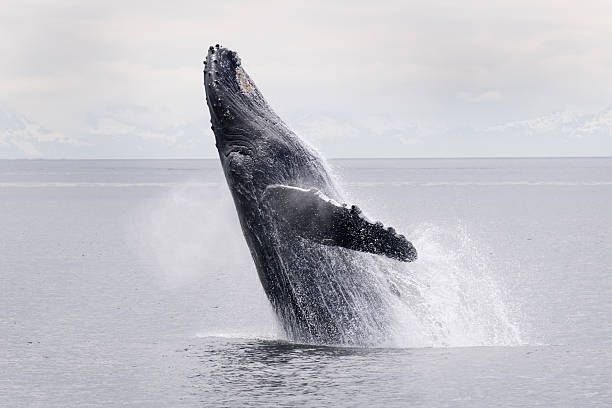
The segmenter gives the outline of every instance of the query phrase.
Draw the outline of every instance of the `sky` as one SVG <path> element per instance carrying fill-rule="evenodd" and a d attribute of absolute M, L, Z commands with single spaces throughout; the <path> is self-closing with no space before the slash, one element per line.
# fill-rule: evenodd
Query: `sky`
<path fill-rule="evenodd" d="M 606 1 L 369 1 L 131 1 L 0 1 L 0 158 L 217 158 L 202 86 L 202 63 L 209 45 L 219 43 L 237 51 L 247 71 L 277 113 L 298 134 L 328 157 L 463 157 L 612 156 L 612 2 Z"/>

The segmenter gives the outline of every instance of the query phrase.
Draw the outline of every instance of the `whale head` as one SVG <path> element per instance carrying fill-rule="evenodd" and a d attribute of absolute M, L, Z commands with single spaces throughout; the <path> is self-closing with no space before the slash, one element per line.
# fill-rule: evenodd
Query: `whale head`
<path fill-rule="evenodd" d="M 255 144 L 260 137 L 257 128 L 261 120 L 270 114 L 269 109 L 258 91 L 242 67 L 241 62 L 236 52 L 216 45 L 209 48 L 205 62 L 204 81 L 207 103 L 211 118 L 211 127 L 214 132 L 216 144 L 223 162 L 232 155 L 252 156 L 255 152 Z"/>
<path fill-rule="evenodd" d="M 306 144 L 294 134 L 268 104 L 243 67 L 240 59 L 235 51 L 217 45 L 210 47 L 204 64 L 204 82 L 207 104 L 210 112 L 212 129 L 222 166 L 235 199 L 237 193 L 249 199 L 258 199 L 269 184 L 289 184 L 301 187 L 318 187 L 332 194 L 328 187 L 331 183 L 325 171 L 320 168 L 321 159 L 316 151 Z"/>

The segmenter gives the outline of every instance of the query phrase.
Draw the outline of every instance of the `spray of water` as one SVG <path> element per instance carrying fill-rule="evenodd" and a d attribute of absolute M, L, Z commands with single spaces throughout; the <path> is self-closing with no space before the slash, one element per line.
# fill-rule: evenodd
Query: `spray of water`
<path fill-rule="evenodd" d="M 154 262 L 164 285 L 171 289 L 179 288 L 207 276 L 213 277 L 221 271 L 225 271 L 228 265 L 233 265 L 232 261 L 245 255 L 246 248 L 229 194 L 225 185 L 221 183 L 215 185 L 203 186 L 193 183 L 184 183 L 171 189 L 165 194 L 150 201 L 142 211 L 139 223 L 140 238 L 146 257 Z"/>
<path fill-rule="evenodd" d="M 484 253 L 461 226 L 451 229 L 423 223 L 412 235 L 414 244 L 419 250 L 419 260 L 411 265 L 393 264 L 387 270 L 391 284 L 396 321 L 394 327 L 393 345 L 404 347 L 427 346 L 482 346 L 486 345 L 503 346 L 522 344 L 518 323 L 512 319 L 506 304 L 503 292 L 493 278 L 490 265 Z"/>

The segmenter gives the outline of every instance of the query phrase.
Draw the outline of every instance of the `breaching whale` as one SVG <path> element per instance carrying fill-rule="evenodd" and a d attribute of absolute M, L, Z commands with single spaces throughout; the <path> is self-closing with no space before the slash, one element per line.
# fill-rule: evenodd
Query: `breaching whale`
<path fill-rule="evenodd" d="M 371 272 L 379 267 L 383 258 L 395 262 L 416 260 L 417 254 L 412 244 L 392 228 L 385 228 L 382 223 L 369 221 L 357 206 L 343 204 L 341 192 L 335 185 L 318 153 L 294 134 L 270 107 L 244 69 L 235 51 L 217 45 L 209 48 L 204 67 L 204 84 L 211 122 L 221 163 L 236 209 L 242 230 L 264 290 L 288 338 L 293 341 L 320 344 L 368 345 L 383 342 L 388 334 L 391 317 L 386 296 L 389 292 L 380 290 L 385 278 Z"/>

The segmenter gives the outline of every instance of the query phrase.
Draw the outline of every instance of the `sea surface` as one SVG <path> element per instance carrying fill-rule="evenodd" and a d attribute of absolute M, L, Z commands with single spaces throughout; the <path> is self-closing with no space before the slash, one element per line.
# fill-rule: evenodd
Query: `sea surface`
<path fill-rule="evenodd" d="M 396 228 L 413 242 L 419 252 L 419 261 L 399 266 L 397 321 L 394 340 L 375 348 L 292 344 L 284 339 L 259 283 L 217 160 L 166 160 L 0 161 L 0 407 L 239 407 L 243 406 L 522 407 L 612 407 L 612 158 L 564 159 L 404 159 L 334 160 L 329 163 L 347 197 L 370 216 Z"/>

